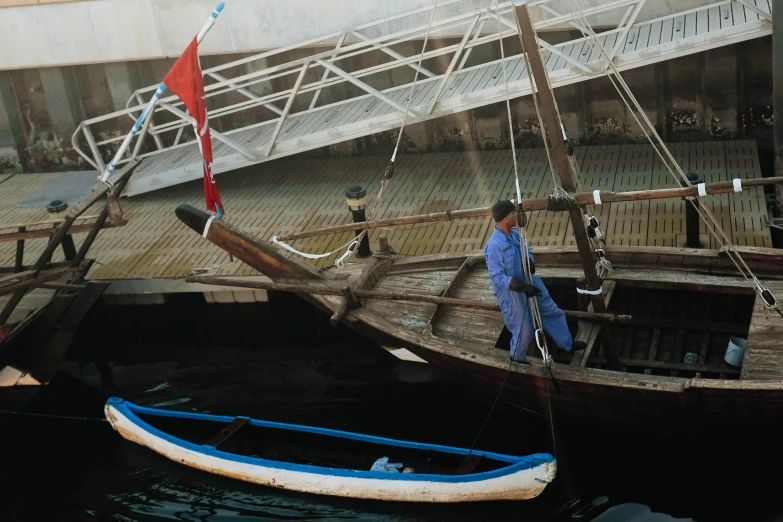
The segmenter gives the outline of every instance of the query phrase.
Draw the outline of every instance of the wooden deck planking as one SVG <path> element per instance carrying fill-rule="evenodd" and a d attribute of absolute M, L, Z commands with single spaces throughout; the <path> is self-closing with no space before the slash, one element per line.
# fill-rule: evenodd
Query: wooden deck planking
<path fill-rule="evenodd" d="M 774 310 L 767 311 L 760 297 L 756 296 L 745 352 L 741 375 L 741 379 L 772 379 L 779 380 L 783 370 L 783 348 L 781 344 L 783 337 L 783 321 Z M 783 291 L 783 281 L 773 281 L 764 284 L 775 296 L 780 296 Z"/>
<path fill-rule="evenodd" d="M 54 290 L 38 288 L 26 293 L 25 295 L 9 317 L 7 324 L 17 323 L 23 320 L 30 314 L 47 305 L 50 301 L 55 292 Z M 11 296 L 7 295 L 5 296 L 0 296 L 0 310 L 4 307 Z"/>
<path fill-rule="evenodd" d="M 650 200 L 648 227 L 648 239 L 647 244 L 651 246 L 659 246 L 678 247 L 684 245 L 685 226 L 684 203 L 681 199 Z M 676 186 L 677 182 L 664 165 L 656 152 L 653 158 L 652 177 L 652 189 L 666 188 Z M 669 146 L 673 156 L 685 173 L 689 172 L 690 164 L 689 155 L 691 143 L 676 143 Z"/>
<path fill-rule="evenodd" d="M 352 184 L 362 184 L 368 191 L 368 213 L 372 209 L 380 178 L 390 159 L 384 156 L 327 159 L 291 158 L 265 163 L 254 168 L 256 175 L 240 172 L 222 175 L 218 181 L 229 221 L 256 237 L 267 240 L 282 233 L 350 222 L 343 191 Z M 138 277 L 181 278 L 192 268 L 211 268 L 211 274 L 225 276 L 253 275 L 254 270 L 229 256 L 180 223 L 173 210 L 183 202 L 204 208 L 201 180 L 120 201 L 129 224 L 100 233 L 89 255 L 110 268 L 96 265 L 88 276 L 93 279 L 118 279 Z M 488 206 L 498 199 L 515 197 L 514 176 L 510 150 L 475 152 L 453 152 L 398 156 L 395 175 L 388 185 L 376 217 L 380 219 L 437 211 Z M 648 145 L 578 148 L 575 153 L 582 169 L 582 188 L 596 186 L 617 191 L 674 186 L 674 181 Z M 677 245 L 684 242 L 683 201 L 677 200 L 610 204 L 597 208 L 608 244 Z M 393 228 L 388 236 L 392 247 L 403 255 L 480 250 L 494 229 L 491 217 Z M 769 230 L 760 226 L 765 210 L 762 188 L 747 193 L 723 197 L 738 245 L 771 246 Z M 7 177 L 0 192 L 0 224 L 52 219 L 45 209 L 17 209 L 17 204 L 60 174 L 26 175 Z M 754 142 L 730 142 L 694 155 L 700 163 L 725 178 L 761 176 Z M 545 196 L 552 191 L 553 181 L 543 149 L 518 151 L 520 182 L 523 197 Z M 528 235 L 532 245 L 564 245 L 572 239 L 566 213 L 541 211 L 529 213 Z M 297 240 L 292 246 L 311 253 L 327 252 L 347 243 L 354 233 Z M 672 144 L 671 148 L 688 173 L 692 149 L 700 144 Z M 0 243 L 0 262 L 4 267 L 14 264 L 16 242 Z M 46 245 L 46 240 L 27 241 L 25 261 L 30 264 Z M 339 253 L 315 263 L 322 267 L 331 265 Z M 377 246 L 378 229 L 371 232 L 371 247 Z M 54 260 L 62 260 L 62 250 L 58 249 Z M 76 235 L 77 247 L 83 234 Z"/>
<path fill-rule="evenodd" d="M 772 247 L 771 236 L 760 229 L 763 217 L 767 215 L 764 192 L 764 187 L 751 187 L 738 194 L 729 194 L 730 216 L 733 233 L 733 240 L 735 244 L 743 246 Z M 746 140 L 726 143 L 727 170 L 730 174 L 730 178 L 753 179 L 762 178 L 757 148 L 755 141 Z"/>
<path fill-rule="evenodd" d="M 725 142 L 697 142 L 690 145 L 690 171 L 684 171 L 685 173 L 692 172 L 702 175 L 706 183 L 729 180 L 729 175 L 727 170 Z M 731 220 L 728 194 L 701 197 L 701 204 L 711 210 L 715 218 L 728 237 L 733 240 L 733 232 L 731 228 Z M 721 247 L 711 231 L 717 230 L 715 226 L 700 222 L 700 234 L 703 245 L 715 249 Z"/>
<path fill-rule="evenodd" d="M 637 201 L 633 202 L 617 203 L 611 205 L 607 225 L 603 230 L 607 236 L 606 240 L 608 245 L 628 245 L 635 246 L 647 244 L 649 229 L 650 201 Z M 652 177 L 655 153 L 651 146 L 643 145 L 621 147 L 619 155 L 613 190 L 618 191 L 646 190 L 652 188 Z"/>
<path fill-rule="evenodd" d="M 566 232 L 568 224 L 568 213 L 544 210 L 528 213 L 528 239 L 531 246 L 551 246 L 562 245 L 566 239 Z M 551 193 L 554 188 L 554 182 L 545 151 L 537 150 L 519 151 L 520 164 L 524 167 L 520 170 L 520 176 L 537 180 L 538 191 L 531 196 L 544 197 Z M 513 172 L 512 179 L 508 182 L 512 194 L 516 193 L 513 187 Z"/>

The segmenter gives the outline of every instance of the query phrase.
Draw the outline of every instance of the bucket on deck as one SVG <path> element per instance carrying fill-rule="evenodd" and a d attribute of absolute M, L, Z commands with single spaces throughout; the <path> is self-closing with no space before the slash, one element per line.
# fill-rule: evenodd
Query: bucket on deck
<path fill-rule="evenodd" d="M 725 362 L 736 367 L 741 367 L 746 346 L 746 340 L 738 337 L 731 337 L 724 358 Z"/>

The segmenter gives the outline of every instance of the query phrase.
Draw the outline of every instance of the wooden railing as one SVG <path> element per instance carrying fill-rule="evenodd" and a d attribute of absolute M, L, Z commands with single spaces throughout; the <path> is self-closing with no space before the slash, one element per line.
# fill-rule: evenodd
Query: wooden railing
<path fill-rule="evenodd" d="M 102 228 L 121 226 L 125 224 L 117 199 L 138 161 L 133 161 L 117 174 L 113 186 L 103 185 L 96 189 L 83 201 L 70 209 L 63 218 L 33 223 L 5 225 L 0 225 L 0 230 L 14 230 L 10 232 L 0 233 L 0 241 L 16 241 L 17 245 L 13 276 L 0 277 L 0 296 L 12 294 L 0 312 L 0 330 L 4 327 L 9 318 L 28 290 L 42 286 L 54 280 L 80 271 L 87 252 Z M 28 239 L 48 238 L 49 242 L 44 250 L 38 257 L 33 265 L 25 266 L 23 262 L 25 243 Z M 66 261 L 66 268 L 59 270 L 45 270 L 51 262 L 52 255 L 58 247 L 62 247 Z M 90 216 L 81 216 L 85 211 L 102 198 L 109 195 L 100 213 Z M 72 233 L 89 232 L 77 252 Z"/>

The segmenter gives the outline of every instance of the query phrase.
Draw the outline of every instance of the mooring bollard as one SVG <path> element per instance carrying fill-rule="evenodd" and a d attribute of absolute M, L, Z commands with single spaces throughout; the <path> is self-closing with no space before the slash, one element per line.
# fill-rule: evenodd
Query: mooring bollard
<path fill-rule="evenodd" d="M 686 247 L 691 248 L 702 248 L 699 235 L 700 218 L 698 211 L 698 207 L 700 204 L 698 197 L 688 197 L 684 198 L 686 201 Z M 700 174 L 694 173 L 689 173 L 687 177 L 691 184 L 695 186 L 704 182 L 704 178 Z M 687 203 L 688 200 L 692 200 L 693 204 Z"/>
<path fill-rule="evenodd" d="M 355 185 L 347 188 L 344 193 L 348 207 L 352 214 L 354 223 L 362 222 L 366 221 L 365 211 L 366 207 L 366 191 L 361 185 Z M 369 233 L 364 235 L 355 254 L 356 258 L 366 258 L 372 256 L 369 243 Z M 362 233 L 359 229 L 354 233 L 357 237 Z"/>

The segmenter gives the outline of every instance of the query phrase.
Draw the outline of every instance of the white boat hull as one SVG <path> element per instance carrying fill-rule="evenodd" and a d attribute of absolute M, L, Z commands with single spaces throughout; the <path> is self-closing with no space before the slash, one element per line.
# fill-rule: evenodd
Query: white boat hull
<path fill-rule="evenodd" d="M 454 482 L 355 477 L 331 475 L 327 473 L 313 473 L 269 467 L 206 454 L 187 447 L 188 443 L 180 444 L 152 433 L 127 417 L 110 404 L 105 407 L 106 418 L 123 437 L 146 447 L 176 462 L 211 473 L 261 485 L 303 492 L 354 498 L 412 502 L 463 502 L 501 500 L 523 500 L 537 497 L 555 477 L 556 465 L 554 461 L 493 478 L 472 480 L 461 478 Z"/>

